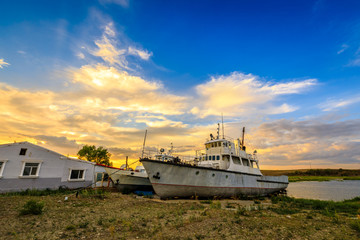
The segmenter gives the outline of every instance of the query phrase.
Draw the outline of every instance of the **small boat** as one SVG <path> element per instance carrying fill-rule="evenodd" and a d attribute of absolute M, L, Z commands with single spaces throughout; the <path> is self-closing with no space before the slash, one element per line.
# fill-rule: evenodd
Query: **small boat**
<path fill-rule="evenodd" d="M 194 164 L 185 163 L 176 158 L 168 160 L 164 160 L 144 158 L 140 160 L 149 175 L 149 179 L 157 195 L 163 199 L 175 197 L 187 198 L 190 197 L 200 197 L 204 198 L 215 197 L 220 197 L 225 198 L 229 197 L 252 196 L 263 196 L 284 191 L 288 185 L 288 176 L 263 176 L 259 168 L 259 162 L 256 155 L 256 150 L 251 154 L 246 153 L 246 148 L 244 144 L 244 138 L 245 128 L 243 128 L 242 142 L 237 138 L 237 147 L 233 142 L 226 139 L 219 136 L 219 124 L 216 138 L 210 133 L 210 140 L 205 142 L 205 153 L 194 159 Z"/>
<path fill-rule="evenodd" d="M 135 170 L 124 168 L 106 168 L 106 172 L 107 172 L 114 183 L 114 184 L 119 191 L 124 193 L 128 193 L 138 191 L 153 191 L 153 189 L 152 185 L 149 180 L 148 175 L 146 172 L 145 168 L 142 166 L 136 166 Z"/>
<path fill-rule="evenodd" d="M 138 191 L 143 191 L 145 192 L 150 191 L 154 191 L 151 183 L 148 177 L 148 175 L 145 169 L 142 165 L 137 166 L 134 170 L 130 168 L 127 163 L 118 168 L 110 167 L 105 169 L 113 181 L 115 186 L 120 192 L 127 193 Z M 173 144 L 170 149 L 166 154 L 165 149 L 161 148 L 157 154 L 156 153 L 155 158 L 159 161 L 176 161 L 176 158 L 172 155 L 173 151 Z"/>

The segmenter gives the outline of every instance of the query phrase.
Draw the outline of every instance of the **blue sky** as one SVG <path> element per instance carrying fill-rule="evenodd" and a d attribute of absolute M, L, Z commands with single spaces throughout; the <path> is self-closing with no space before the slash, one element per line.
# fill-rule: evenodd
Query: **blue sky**
<path fill-rule="evenodd" d="M 251 147 L 258 150 L 267 168 L 301 168 L 310 166 L 327 167 L 359 168 L 360 122 L 359 115 L 360 85 L 360 2 L 356 1 L 158 1 L 99 0 L 92 1 L 9 1 L 2 3 L 0 15 L 0 88 L 3 96 L 1 124 L 7 129 L 0 131 L 1 142 L 26 140 L 41 144 L 65 154 L 74 155 L 83 144 L 102 145 L 112 150 L 114 159 L 122 159 L 127 155 L 137 159 L 143 131 L 148 128 L 150 133 L 149 148 L 166 147 L 173 141 L 179 154 L 187 154 L 200 147 L 210 131 L 215 132 L 216 124 L 223 112 L 230 137 L 237 138 L 243 125 L 247 126 Z"/>

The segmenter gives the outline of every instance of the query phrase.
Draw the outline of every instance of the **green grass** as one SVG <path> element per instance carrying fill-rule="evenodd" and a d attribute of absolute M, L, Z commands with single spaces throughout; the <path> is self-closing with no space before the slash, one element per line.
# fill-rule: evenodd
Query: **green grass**
<path fill-rule="evenodd" d="M 309 181 L 323 181 L 340 180 L 360 180 L 360 176 L 353 176 L 349 177 L 343 176 L 288 176 L 289 180 L 289 182 Z"/>
<path fill-rule="evenodd" d="M 350 226 L 355 230 L 360 233 L 360 220 L 354 220 L 353 223 L 352 221 Z"/>
<path fill-rule="evenodd" d="M 27 189 L 23 191 L 17 192 L 12 192 L 0 194 L 0 197 L 15 196 L 41 196 L 58 195 L 67 194 L 76 192 L 75 190 L 71 190 L 63 188 L 60 188 L 56 190 L 48 189 L 43 190 L 31 189 Z"/>
<path fill-rule="evenodd" d="M 340 202 L 328 201 L 294 198 L 286 196 L 275 196 L 271 199 L 274 204 L 280 203 L 280 205 L 283 209 L 283 211 L 287 211 L 286 208 L 294 210 L 295 209 L 302 209 L 319 211 L 321 213 L 325 215 L 334 215 L 337 213 L 343 213 L 352 216 L 356 215 L 360 208 L 360 198 L 358 197 Z"/>
<path fill-rule="evenodd" d="M 20 211 L 20 215 L 38 215 L 42 214 L 44 206 L 44 203 L 42 202 L 38 202 L 34 200 L 30 200 L 28 201 L 27 201 Z"/>

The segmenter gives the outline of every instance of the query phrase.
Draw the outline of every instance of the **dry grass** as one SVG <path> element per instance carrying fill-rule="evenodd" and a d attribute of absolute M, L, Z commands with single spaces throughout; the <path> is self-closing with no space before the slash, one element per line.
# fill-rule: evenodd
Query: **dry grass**
<path fill-rule="evenodd" d="M 0 196 L 0 239 L 7 239 L 356 239 L 360 238 L 352 217 L 339 214 L 335 217 L 325 215 L 315 211 L 302 210 L 286 213 L 273 211 L 277 208 L 282 209 L 282 204 L 271 205 L 270 200 L 264 200 L 259 204 L 254 204 L 254 201 L 226 200 L 201 201 L 195 200 L 178 200 L 164 201 L 114 193 L 106 193 L 104 197 L 89 195 L 81 195 L 77 198 L 73 195 L 62 194 L 45 196 Z M 19 216 L 19 210 L 29 200 L 43 202 L 45 207 L 42 215 L 31 215 Z M 64 201 L 65 196 L 69 196 L 68 200 Z"/>

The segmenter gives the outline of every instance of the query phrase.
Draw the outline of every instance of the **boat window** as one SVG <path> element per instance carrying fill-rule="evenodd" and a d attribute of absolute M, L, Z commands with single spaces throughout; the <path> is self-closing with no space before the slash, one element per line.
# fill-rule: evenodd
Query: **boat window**
<path fill-rule="evenodd" d="M 240 158 L 236 156 L 233 156 L 232 159 L 235 165 L 236 164 L 241 165 L 240 160 Z"/>
<path fill-rule="evenodd" d="M 214 147 L 214 143 L 212 143 L 211 146 Z"/>
<path fill-rule="evenodd" d="M 242 161 L 244 166 L 249 166 L 249 163 L 248 159 L 242 159 Z"/>
<path fill-rule="evenodd" d="M 219 142 L 219 147 L 221 147 L 221 142 Z"/>
<path fill-rule="evenodd" d="M 215 160 L 215 156 L 216 155 L 212 156 L 212 160 Z"/>
<path fill-rule="evenodd" d="M 220 160 L 220 156 L 218 156 L 220 155 L 216 156 L 216 160 Z"/>

